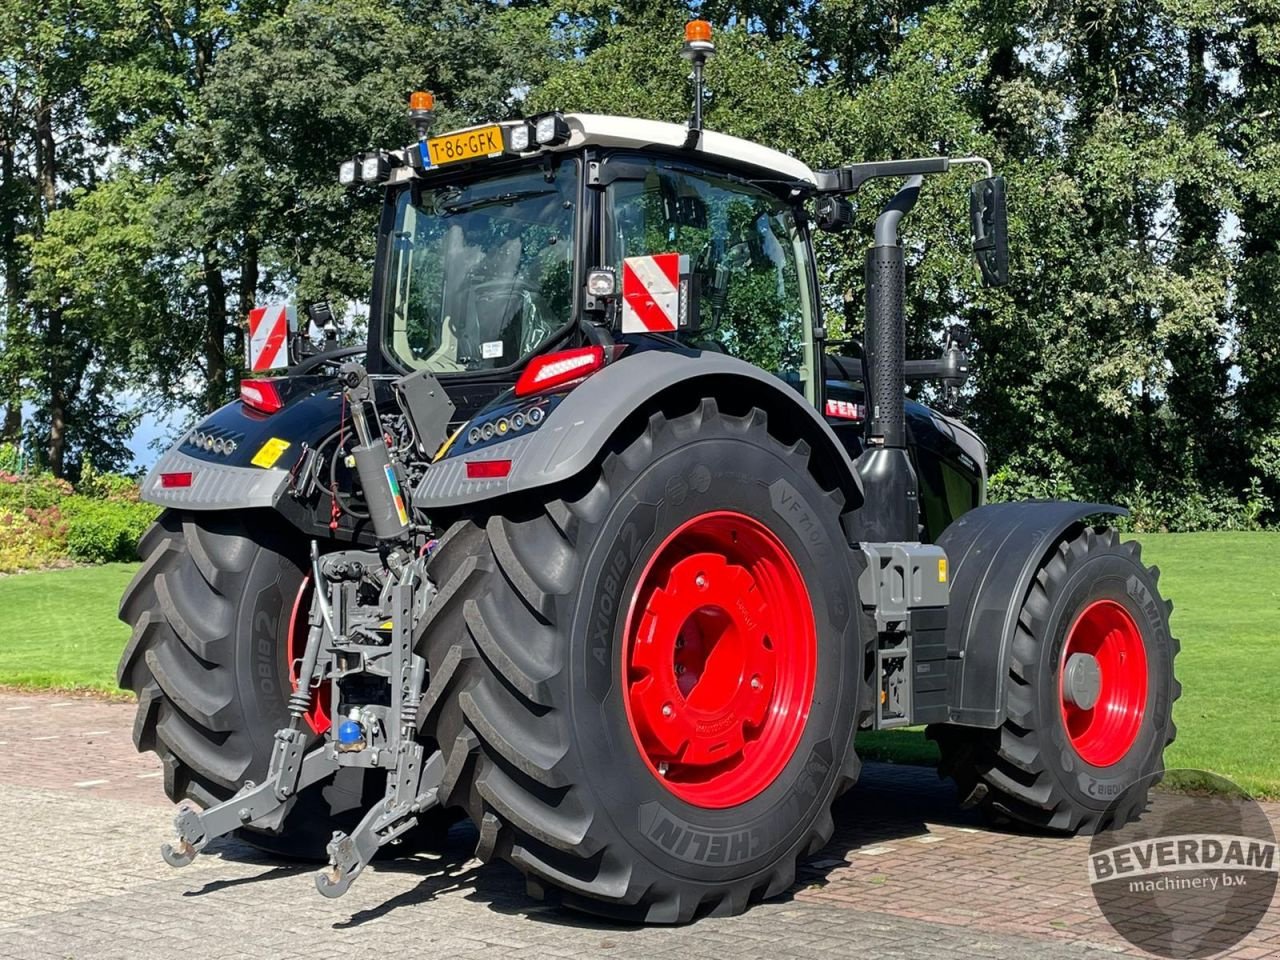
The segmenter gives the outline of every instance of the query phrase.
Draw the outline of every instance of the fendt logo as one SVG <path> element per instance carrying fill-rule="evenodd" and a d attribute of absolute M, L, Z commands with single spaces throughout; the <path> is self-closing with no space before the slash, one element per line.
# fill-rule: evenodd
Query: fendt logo
<path fill-rule="evenodd" d="M 1170 771 L 1182 781 L 1197 785 L 1196 793 L 1152 792 L 1149 810 L 1140 819 L 1096 834 L 1092 841 L 1087 868 L 1089 880 L 1102 913 L 1125 939 L 1154 955 L 1171 958 L 1199 958 L 1214 955 L 1235 946 L 1257 926 L 1269 908 L 1280 872 L 1274 833 L 1265 811 L 1233 782 L 1203 771 Z M 1133 792 L 1125 789 L 1115 801 L 1111 812 L 1124 811 Z"/>

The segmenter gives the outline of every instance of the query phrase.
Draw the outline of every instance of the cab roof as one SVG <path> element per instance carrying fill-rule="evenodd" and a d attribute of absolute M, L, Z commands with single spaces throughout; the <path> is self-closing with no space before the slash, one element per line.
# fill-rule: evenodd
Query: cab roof
<path fill-rule="evenodd" d="M 635 148 L 658 146 L 681 149 L 688 136 L 688 128 L 679 124 L 619 116 L 572 113 L 563 115 L 570 129 L 569 140 L 551 150 L 570 150 L 592 145 Z M 744 139 L 704 129 L 696 151 L 734 165 L 744 165 L 775 173 L 782 179 L 816 183 L 815 174 L 809 166 L 787 154 Z"/>
<path fill-rule="evenodd" d="M 576 113 L 562 114 L 569 130 L 569 138 L 561 143 L 528 151 L 523 156 L 535 156 L 543 151 L 562 152 L 594 146 L 642 149 L 657 147 L 681 152 L 689 135 L 685 125 L 630 117 Z M 754 172 L 772 175 L 780 180 L 803 182 L 816 185 L 816 175 L 808 165 L 787 154 L 744 139 L 704 129 L 697 146 L 688 152 L 720 160 L 731 166 L 751 168 Z M 387 183 L 403 183 L 416 175 L 408 165 L 408 152 L 415 148 L 411 146 L 393 154 L 398 163 L 392 170 Z M 499 126 L 509 129 L 527 120 L 502 121 Z M 450 132 L 461 133 L 476 127 Z"/>

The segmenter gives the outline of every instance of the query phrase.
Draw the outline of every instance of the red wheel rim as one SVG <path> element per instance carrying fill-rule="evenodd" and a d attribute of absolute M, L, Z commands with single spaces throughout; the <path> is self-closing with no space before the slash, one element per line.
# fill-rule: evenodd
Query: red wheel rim
<path fill-rule="evenodd" d="M 309 574 L 304 577 L 294 601 L 290 617 L 286 647 L 291 685 L 296 692 L 299 682 L 298 676 L 310 629 L 309 614 L 312 596 L 311 579 Z M 313 692 L 308 710 L 304 717 L 309 727 L 319 736 L 330 728 L 330 688 L 326 682 Z"/>
<path fill-rule="evenodd" d="M 1082 610 L 1068 632 L 1059 666 L 1059 694 L 1063 721 L 1072 746 L 1081 759 L 1094 766 L 1103 767 L 1116 763 L 1127 753 L 1137 738 L 1145 711 L 1148 693 L 1147 659 L 1142 635 L 1134 619 L 1125 607 L 1113 600 L 1096 600 Z M 1064 688 L 1067 661 L 1075 654 L 1085 654 L 1097 661 L 1098 689 L 1096 702 L 1087 709 L 1076 703 Z"/>
<path fill-rule="evenodd" d="M 814 692 L 817 654 L 816 634 L 809 596 L 800 570 L 782 542 L 759 521 L 734 511 L 705 512 L 681 525 L 662 542 L 645 567 L 628 611 L 622 652 L 625 701 L 629 723 L 640 754 L 656 778 L 672 793 L 697 807 L 724 808 L 744 803 L 767 789 L 790 760 L 803 734 Z"/>

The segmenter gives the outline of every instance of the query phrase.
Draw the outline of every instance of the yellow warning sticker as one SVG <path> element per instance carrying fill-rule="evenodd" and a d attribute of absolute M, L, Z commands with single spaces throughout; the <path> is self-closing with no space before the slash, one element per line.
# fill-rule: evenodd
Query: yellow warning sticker
<path fill-rule="evenodd" d="M 948 578 L 947 558 L 943 557 L 938 560 L 938 583 L 946 583 Z"/>
<path fill-rule="evenodd" d="M 266 441 L 251 460 L 252 464 L 264 468 L 272 468 L 291 444 L 287 441 L 273 437 Z"/>

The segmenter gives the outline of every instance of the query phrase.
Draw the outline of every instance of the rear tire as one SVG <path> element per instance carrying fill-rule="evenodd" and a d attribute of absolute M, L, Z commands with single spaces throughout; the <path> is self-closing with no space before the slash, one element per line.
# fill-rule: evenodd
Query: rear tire
<path fill-rule="evenodd" d="M 480 831 L 479 856 L 505 859 L 526 874 L 533 894 L 552 893 L 567 906 L 622 919 L 667 923 L 741 912 L 751 900 L 780 894 L 793 884 L 797 858 L 819 849 L 832 834 L 831 802 L 858 773 L 851 740 L 857 719 L 859 613 L 850 605 L 859 568 L 841 532 L 842 496 L 823 489 L 809 471 L 807 445 L 786 446 L 770 435 L 758 409 L 741 418 L 722 415 L 709 399 L 698 410 L 673 420 L 656 413 L 639 437 L 561 498 L 452 527 L 428 569 L 440 592 L 421 629 L 419 647 L 431 670 L 424 733 L 438 740 L 447 764 L 441 796 L 466 809 Z M 780 762 L 751 766 L 745 753 L 717 754 L 712 767 L 687 767 L 688 777 L 737 786 L 719 794 L 692 791 L 692 803 L 660 778 L 631 720 L 634 677 L 624 666 L 634 604 L 652 560 L 678 531 L 705 516 L 730 516 L 725 536 L 758 523 L 783 547 L 811 600 L 815 656 L 812 687 L 788 687 L 778 679 L 778 703 L 806 701 L 799 728 L 779 727 Z M 754 589 L 723 607 L 765 596 L 759 622 L 776 626 L 780 650 L 788 640 L 769 604 L 784 604 L 757 570 Z M 725 723 L 756 736 L 750 724 L 726 706 Z M 731 664 L 721 678 L 741 693 L 743 680 Z M 750 687 L 772 696 L 772 674 Z M 712 673 L 710 653 L 697 669 L 698 681 Z M 780 606 L 803 620 L 809 611 Z M 727 634 L 703 642 L 712 650 Z"/>
<path fill-rule="evenodd" d="M 1179 645 L 1168 629 L 1171 604 L 1161 599 L 1157 584 L 1159 570 L 1142 566 L 1138 542 L 1121 543 L 1115 530 L 1085 527 L 1060 540 L 1037 573 L 1020 612 L 1006 685 L 1007 720 L 996 730 L 935 724 L 926 733 L 940 748 L 939 774 L 955 779 L 963 804 L 980 808 L 995 822 L 1011 821 L 1054 832 L 1091 834 L 1136 818 L 1145 809 L 1148 787 L 1163 775 L 1163 751 L 1176 738 L 1171 706 L 1181 692 L 1173 668 Z M 1088 712 L 1070 701 L 1064 692 L 1067 657 L 1083 647 L 1081 637 L 1092 630 L 1097 648 L 1114 654 L 1091 691 L 1099 700 Z"/>
<path fill-rule="evenodd" d="M 145 562 L 121 598 L 120 617 L 134 629 L 118 668 L 118 685 L 139 695 L 133 736 L 137 750 L 155 752 L 162 760 L 165 792 L 175 802 L 188 799 L 206 807 L 232 796 L 248 778 L 260 783 L 266 773 L 275 731 L 288 722 L 287 701 L 291 687 L 287 650 L 292 608 L 302 586 L 306 541 L 272 514 L 262 511 L 181 513 L 167 510 L 140 540 L 139 553 Z M 366 778 L 362 770 L 349 768 L 298 795 L 280 833 L 248 829 L 237 832 L 241 839 L 272 853 L 297 859 L 323 859 L 333 830 L 350 831 L 369 804 L 382 795 L 381 778 Z M 434 829 L 426 829 L 420 839 L 427 843 Z"/>

